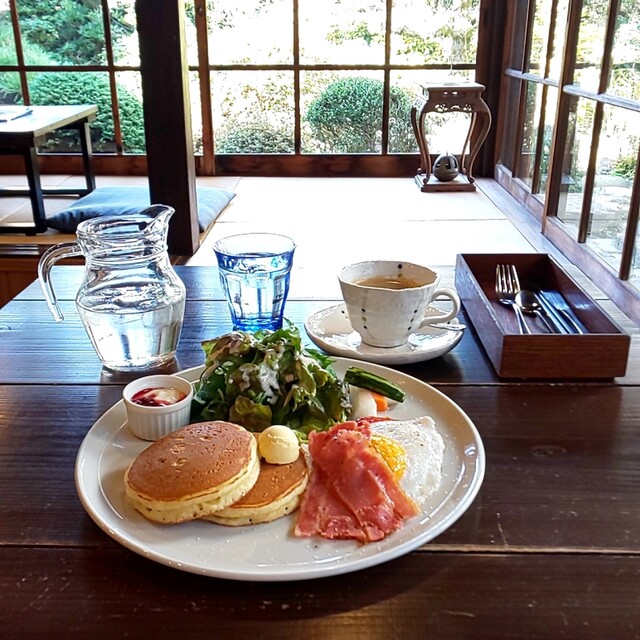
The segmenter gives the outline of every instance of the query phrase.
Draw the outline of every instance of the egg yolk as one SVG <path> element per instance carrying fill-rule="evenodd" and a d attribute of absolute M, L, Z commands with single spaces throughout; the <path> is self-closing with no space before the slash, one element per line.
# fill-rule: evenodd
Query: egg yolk
<path fill-rule="evenodd" d="M 404 448 L 396 441 L 382 435 L 373 433 L 370 439 L 372 445 L 389 467 L 396 480 L 400 479 L 404 473 L 406 468 L 406 456 Z"/>

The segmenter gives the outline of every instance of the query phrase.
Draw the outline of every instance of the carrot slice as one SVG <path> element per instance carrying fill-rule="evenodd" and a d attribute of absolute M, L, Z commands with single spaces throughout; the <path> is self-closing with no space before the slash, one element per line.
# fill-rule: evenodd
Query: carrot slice
<path fill-rule="evenodd" d="M 372 395 L 376 404 L 376 408 L 378 412 L 383 412 L 388 410 L 388 401 L 386 397 L 380 394 L 375 392 L 371 392 Z"/>

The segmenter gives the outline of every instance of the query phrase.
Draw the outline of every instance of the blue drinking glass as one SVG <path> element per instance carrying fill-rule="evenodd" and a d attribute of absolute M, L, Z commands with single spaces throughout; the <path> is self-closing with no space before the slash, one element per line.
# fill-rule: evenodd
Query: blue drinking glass
<path fill-rule="evenodd" d="M 248 233 L 229 236 L 218 240 L 213 247 L 217 260 L 221 283 L 229 305 L 233 328 L 237 330 L 252 331 L 263 329 L 275 330 L 282 327 L 284 309 L 289 289 L 290 275 L 296 245 L 292 239 L 283 235 L 268 233 Z"/>

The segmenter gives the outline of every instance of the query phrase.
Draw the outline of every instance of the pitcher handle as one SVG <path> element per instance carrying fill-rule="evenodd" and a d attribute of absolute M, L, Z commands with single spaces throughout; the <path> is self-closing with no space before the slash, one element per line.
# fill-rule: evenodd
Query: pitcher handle
<path fill-rule="evenodd" d="M 56 322 L 61 322 L 64 318 L 51 283 L 51 269 L 54 264 L 61 259 L 74 256 L 83 255 L 81 248 L 77 242 L 70 242 L 68 243 L 61 243 L 51 247 L 44 252 L 38 264 L 38 276 L 45 299 L 52 314 Z"/>

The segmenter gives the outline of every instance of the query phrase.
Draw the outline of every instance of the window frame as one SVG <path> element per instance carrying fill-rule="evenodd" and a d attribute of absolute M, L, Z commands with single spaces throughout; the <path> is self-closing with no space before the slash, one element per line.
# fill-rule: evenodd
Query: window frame
<path fill-rule="evenodd" d="M 384 63 L 378 64 L 305 64 L 300 62 L 298 35 L 298 0 L 293 0 L 293 59 L 291 64 L 263 65 L 209 65 L 206 0 L 194 0 L 196 35 L 198 47 L 198 64 L 187 66 L 188 73 L 197 73 L 200 92 L 200 114 L 202 122 L 203 152 L 195 156 L 196 175 L 249 175 L 328 176 L 343 175 L 403 177 L 415 174 L 419 164 L 419 153 L 397 153 L 388 151 L 390 75 L 394 71 L 445 71 L 449 70 L 472 71 L 490 67 L 482 60 L 489 57 L 489 38 L 482 39 L 485 8 L 488 0 L 481 0 L 477 56 L 476 63 L 391 64 L 391 20 L 393 0 L 385 0 L 386 21 L 385 26 Z M 232 71 L 242 69 L 261 71 L 286 70 L 294 73 L 294 101 L 295 105 L 294 154 L 216 154 L 212 114 L 210 73 L 217 71 Z M 382 151 L 377 154 L 302 154 L 301 148 L 300 74 L 306 71 L 322 71 L 326 70 L 365 71 L 380 71 L 383 75 L 383 108 Z M 110 35 L 109 0 L 100 0 L 106 48 L 106 63 L 102 65 L 52 65 L 48 66 L 26 65 L 22 53 L 19 19 L 19 0 L 9 0 L 18 57 L 17 66 L 0 66 L 0 71 L 19 72 L 25 104 L 29 104 L 27 73 L 42 71 L 105 72 L 109 78 L 114 130 L 115 153 L 94 153 L 94 165 L 98 173 L 142 175 L 146 173 L 146 156 L 142 154 L 124 154 L 116 85 L 116 73 L 126 71 L 140 72 L 140 65 L 128 66 L 115 64 Z M 45 153 L 41 163 L 43 172 L 69 170 L 69 160 L 74 167 L 73 155 L 65 157 Z M 476 166 L 476 175 L 490 175 L 491 165 L 482 162 L 482 156 Z M 480 83 L 487 84 L 486 78 L 476 78 Z M 485 145 L 492 143 L 492 135 Z"/>
<path fill-rule="evenodd" d="M 602 288 L 620 308 L 636 321 L 640 321 L 640 292 L 628 282 L 635 250 L 640 210 L 640 144 L 627 219 L 625 235 L 620 257 L 620 266 L 616 271 L 587 246 L 595 181 L 598 142 L 602 126 L 604 105 L 640 112 L 640 103 L 607 93 L 617 15 L 621 0 L 610 0 L 601 61 L 598 91 L 590 91 L 573 82 L 583 1 L 569 2 L 560 76 L 559 80 L 526 72 L 532 28 L 531 23 L 536 0 L 529 0 L 513 8 L 509 16 L 509 38 L 506 45 L 503 91 L 505 98 L 501 104 L 498 126 L 503 132 L 500 159 L 495 168 L 496 179 L 539 220 L 541 233 L 563 252 L 567 257 Z M 558 95 L 554 124 L 547 185 L 544 194 L 536 193 L 539 182 L 539 170 L 530 187 L 519 178 L 517 151 L 521 148 L 523 133 L 523 110 L 529 83 L 557 87 Z M 593 141 L 585 179 L 584 192 L 577 235 L 573 237 L 558 215 L 563 169 L 563 156 L 567 139 L 569 118 L 572 102 L 577 98 L 589 100 L 594 103 Z M 511 127 L 508 115 L 509 99 L 518 101 L 519 115 L 517 127 Z M 551 52 L 549 44 L 546 53 L 545 69 L 549 68 Z M 539 167 L 541 157 L 538 152 L 534 163 Z M 518 30 L 519 23 L 525 31 L 525 37 Z M 526 10 L 527 18 L 523 25 L 522 15 Z M 544 119 L 538 121 L 538 133 Z"/>

